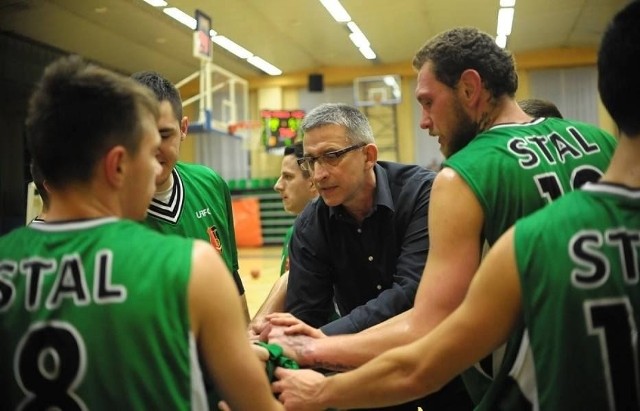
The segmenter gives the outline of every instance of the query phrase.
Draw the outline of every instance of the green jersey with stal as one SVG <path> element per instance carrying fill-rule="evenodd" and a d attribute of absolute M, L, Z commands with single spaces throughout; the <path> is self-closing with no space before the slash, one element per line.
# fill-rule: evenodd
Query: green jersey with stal
<path fill-rule="evenodd" d="M 61 223 L 34 224 L 14 231 L 0 238 L 0 384 L 3 388 L 2 408 L 100 410 L 127 409 L 206 409 L 207 405 L 195 348 L 189 326 L 187 285 L 190 277 L 193 240 L 159 234 L 133 221 L 103 218 Z"/>
<path fill-rule="evenodd" d="M 573 190 L 590 181 L 596 181 L 606 170 L 616 145 L 614 137 L 600 129 L 585 123 L 554 118 L 538 118 L 526 124 L 503 124 L 494 126 L 477 136 L 465 147 L 444 162 L 444 166 L 454 169 L 472 190 L 483 210 L 484 220 L 482 241 L 486 241 L 490 247 L 517 220 L 545 206 L 565 193 Z M 507 345 L 463 374 L 463 378 L 474 401 L 481 404 L 480 409 L 494 410 L 501 409 L 499 403 L 510 397 L 509 404 L 522 403 L 525 410 L 530 401 L 522 395 L 523 387 L 528 385 L 532 378 L 532 370 L 527 361 L 526 332 L 520 328 L 512 337 Z"/>
<path fill-rule="evenodd" d="M 523 313 L 535 365 L 536 389 L 530 394 L 540 410 L 640 410 L 638 362 L 637 327 L 640 322 L 640 190 L 631 190 L 622 186 L 601 183 L 585 185 L 584 189 L 567 195 L 548 207 L 516 223 L 514 245 L 521 284 Z"/>
<path fill-rule="evenodd" d="M 454 169 L 464 180 L 474 193 L 484 212 L 484 236 L 491 246 L 518 219 L 535 211 L 567 192 L 579 187 L 586 182 L 598 180 L 608 165 L 616 145 L 614 137 L 600 129 L 588 124 L 554 118 L 538 118 L 530 123 L 497 125 L 475 137 L 468 145 L 445 161 L 444 166 Z"/>

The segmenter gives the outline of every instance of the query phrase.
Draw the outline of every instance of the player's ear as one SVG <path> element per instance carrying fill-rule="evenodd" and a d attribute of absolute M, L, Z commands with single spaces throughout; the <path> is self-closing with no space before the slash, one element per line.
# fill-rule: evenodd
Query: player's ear
<path fill-rule="evenodd" d="M 180 126 L 181 140 L 183 140 L 186 138 L 188 131 L 189 121 L 187 116 L 183 116 L 183 117 L 180 122 Z"/>
<path fill-rule="evenodd" d="M 126 149 L 122 146 L 118 145 L 113 147 L 107 152 L 103 158 L 103 169 L 105 178 L 110 185 L 117 187 L 122 187 L 128 165 L 128 158 Z"/>
<path fill-rule="evenodd" d="M 479 73 L 475 70 L 471 69 L 467 69 L 461 74 L 460 79 L 458 85 L 462 94 L 462 97 L 468 102 L 474 104 L 480 98 L 483 86 L 482 84 L 482 80 Z"/>

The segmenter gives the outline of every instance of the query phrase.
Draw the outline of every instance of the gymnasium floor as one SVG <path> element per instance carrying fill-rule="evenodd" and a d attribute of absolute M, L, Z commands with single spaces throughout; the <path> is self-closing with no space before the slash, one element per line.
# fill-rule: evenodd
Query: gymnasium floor
<path fill-rule="evenodd" d="M 281 246 L 268 246 L 259 248 L 239 248 L 238 255 L 241 278 L 245 289 L 249 311 L 252 317 L 256 312 L 268 294 L 269 291 L 279 275 L 281 252 Z M 256 279 L 251 276 L 251 270 L 259 270 L 260 274 Z"/>

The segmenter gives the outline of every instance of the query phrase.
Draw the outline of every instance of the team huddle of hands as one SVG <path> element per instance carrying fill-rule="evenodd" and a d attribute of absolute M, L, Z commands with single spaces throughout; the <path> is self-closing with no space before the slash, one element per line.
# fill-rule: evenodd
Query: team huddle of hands
<path fill-rule="evenodd" d="M 285 356 L 295 361 L 302 367 L 306 366 L 304 353 L 312 339 L 327 337 L 323 332 L 308 325 L 289 313 L 272 313 L 252 322 L 248 332 L 250 341 L 271 343 L 280 345 Z M 321 373 L 308 369 L 293 370 L 277 367 L 274 374 L 276 378 L 272 384 L 272 391 L 285 406 L 286 410 L 319 410 L 323 408 L 312 405 L 312 399 L 316 398 L 318 392 L 325 377 Z M 253 349 L 259 359 L 266 363 L 269 359 L 269 353 L 267 349 L 257 344 L 252 344 Z M 219 408 L 224 411 L 232 411 L 224 404 Z"/>

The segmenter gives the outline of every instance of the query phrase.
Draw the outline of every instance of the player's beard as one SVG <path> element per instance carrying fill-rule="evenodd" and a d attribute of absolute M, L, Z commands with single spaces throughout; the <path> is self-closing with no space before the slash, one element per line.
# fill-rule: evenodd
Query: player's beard
<path fill-rule="evenodd" d="M 457 99 L 455 99 L 454 108 L 456 120 L 456 126 L 451 135 L 448 157 L 449 157 L 462 149 L 480 132 L 480 125 L 471 118 L 464 110 L 462 106 Z"/>

